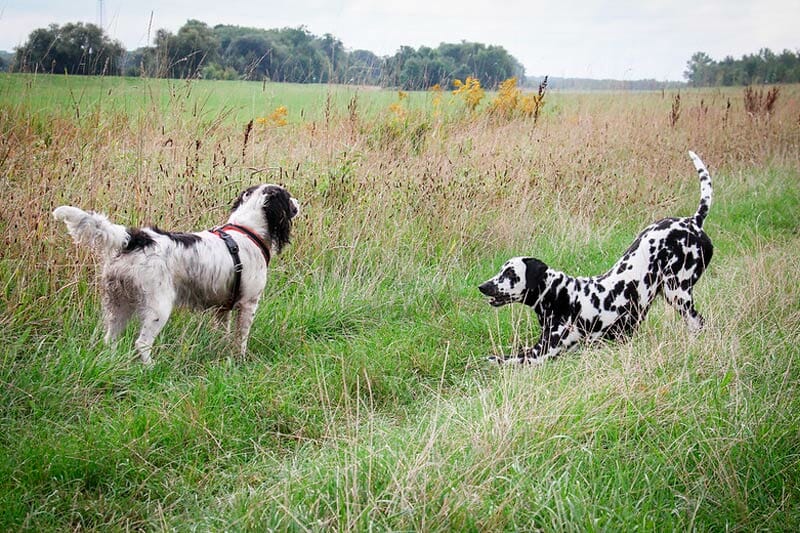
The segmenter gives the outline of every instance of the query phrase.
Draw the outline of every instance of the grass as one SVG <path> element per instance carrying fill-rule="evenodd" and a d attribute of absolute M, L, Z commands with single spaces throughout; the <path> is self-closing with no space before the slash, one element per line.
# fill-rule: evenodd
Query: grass
<path fill-rule="evenodd" d="M 401 122 L 385 111 L 397 93 L 360 93 L 356 114 L 336 106 L 326 119 L 326 97 L 306 100 L 304 116 L 283 128 L 254 127 L 246 143 L 243 126 L 253 117 L 245 101 L 263 85 L 9 76 L 0 92 L 0 185 L 7 208 L 0 213 L 3 349 L 0 353 L 0 530 L 122 529 L 264 530 L 796 530 L 800 526 L 800 427 L 797 358 L 800 341 L 798 87 L 783 87 L 773 116 L 748 116 L 738 92 L 682 91 L 680 118 L 670 126 L 671 94 L 552 95 L 536 127 L 528 120 L 497 121 L 464 113 L 435 117 L 424 94 Z M 264 180 L 284 183 L 304 203 L 292 244 L 274 264 L 245 359 L 209 324 L 209 315 L 177 312 L 156 342 L 153 369 L 134 361 L 132 330 L 115 350 L 102 345 L 94 260 L 75 248 L 49 212 L 62 202 L 107 212 L 124 224 L 155 223 L 179 231 L 216 225 L 242 187 Z M 715 259 L 697 287 L 698 309 L 707 317 L 708 329 L 690 338 L 678 316 L 658 301 L 640 331 L 627 343 L 586 347 L 536 369 L 503 369 L 483 365 L 483 356 L 536 341 L 536 320 L 522 307 L 492 310 L 475 288 L 509 256 L 529 253 L 572 274 L 593 275 L 611 266 L 641 227 L 659 217 L 693 213 L 700 196 L 686 149 L 694 149 L 706 160 L 714 177 L 715 199 L 705 227 L 715 243 Z M 140 84 L 155 95 L 175 92 L 162 107 L 112 88 L 113 104 L 84 98 L 71 112 L 31 103 L 65 97 L 62 83 L 88 94 L 107 94 L 109 88 Z M 267 86 L 300 99 L 346 89 Z M 196 101 L 205 101 L 204 114 L 191 113 Z"/>
<path fill-rule="evenodd" d="M 232 122 L 244 123 L 253 118 L 267 116 L 279 106 L 287 106 L 289 121 L 294 123 L 324 119 L 326 112 L 346 113 L 353 99 L 362 100 L 362 113 L 373 114 L 384 109 L 393 101 L 397 100 L 397 93 L 392 91 L 380 91 L 370 87 L 324 85 L 320 84 L 265 83 L 234 81 L 218 81 L 152 80 L 130 77 L 110 77 L 4 74 L 0 76 L 0 97 L 6 106 L 25 106 L 27 111 L 44 116 L 62 115 L 79 119 L 86 115 L 87 109 L 104 114 L 119 113 L 134 117 L 144 109 L 163 115 L 173 113 L 175 108 L 181 109 L 184 115 L 199 123 Z M 431 98 L 426 93 L 410 93 L 406 106 L 415 109 L 423 108 Z"/>

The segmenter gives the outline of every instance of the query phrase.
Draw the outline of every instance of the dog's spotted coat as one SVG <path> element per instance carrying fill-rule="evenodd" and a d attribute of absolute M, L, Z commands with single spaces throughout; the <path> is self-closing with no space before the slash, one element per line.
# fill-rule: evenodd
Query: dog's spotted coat
<path fill-rule="evenodd" d="M 655 222 L 643 230 L 618 262 L 606 273 L 593 277 L 573 277 L 548 267 L 542 262 L 532 257 L 515 257 L 506 262 L 497 275 L 479 286 L 479 290 L 489 298 L 489 303 L 495 307 L 516 302 L 532 307 L 542 328 L 541 337 L 533 347 L 521 349 L 515 356 L 489 357 L 498 363 L 536 363 L 551 358 L 583 341 L 623 338 L 631 334 L 643 319 L 657 294 L 662 291 L 667 302 L 679 311 L 693 333 L 703 328 L 703 318 L 694 307 L 692 290 L 712 258 L 713 246 L 702 226 L 712 201 L 711 177 L 697 154 L 689 152 L 700 177 L 701 200 L 697 211 L 693 216 L 685 218 L 668 218 Z"/>

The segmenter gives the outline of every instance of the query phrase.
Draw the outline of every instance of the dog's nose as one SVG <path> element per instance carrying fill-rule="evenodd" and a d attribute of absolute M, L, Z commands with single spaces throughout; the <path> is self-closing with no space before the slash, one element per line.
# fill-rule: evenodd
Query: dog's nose
<path fill-rule="evenodd" d="M 487 281 L 477 287 L 481 293 L 487 296 L 491 296 L 495 293 L 494 287 L 494 283 L 491 281 Z"/>

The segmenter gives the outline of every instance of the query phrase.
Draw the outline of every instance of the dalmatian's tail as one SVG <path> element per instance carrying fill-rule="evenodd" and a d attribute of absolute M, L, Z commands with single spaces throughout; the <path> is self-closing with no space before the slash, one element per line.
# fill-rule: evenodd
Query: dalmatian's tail
<path fill-rule="evenodd" d="M 693 218 L 693 220 L 698 227 L 702 228 L 703 223 L 709 211 L 712 201 L 713 193 L 711 177 L 706 167 L 701 159 L 693 152 L 689 150 L 689 154 L 699 175 L 700 181 L 700 189 L 701 197 L 698 209 Z"/>

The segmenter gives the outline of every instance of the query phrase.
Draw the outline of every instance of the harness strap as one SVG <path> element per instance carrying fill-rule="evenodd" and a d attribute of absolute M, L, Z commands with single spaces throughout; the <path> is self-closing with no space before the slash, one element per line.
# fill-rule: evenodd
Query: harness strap
<path fill-rule="evenodd" d="M 234 279 L 230 297 L 224 309 L 231 310 L 238 301 L 240 297 L 241 275 L 243 269 L 243 265 L 239 255 L 239 248 L 236 242 L 233 238 L 226 230 L 232 230 L 237 231 L 245 235 L 253 241 L 259 248 L 265 260 L 267 267 L 270 261 L 270 254 L 269 249 L 262 240 L 251 230 L 241 225 L 229 224 L 211 229 L 210 232 L 218 236 L 224 241 L 233 260 L 234 266 Z"/>
<path fill-rule="evenodd" d="M 241 274 L 243 267 L 239 254 L 239 247 L 233 238 L 221 228 L 215 228 L 209 231 L 215 234 L 224 241 L 233 260 L 234 266 L 234 276 L 233 285 L 229 299 L 224 309 L 228 310 L 232 309 L 237 302 L 240 296 Z"/>
<path fill-rule="evenodd" d="M 267 266 L 269 265 L 271 253 L 269 249 L 262 239 L 254 232 L 247 227 L 235 224 L 227 224 L 217 229 L 224 230 L 232 230 L 237 231 L 245 235 L 258 246 L 265 260 Z"/>

